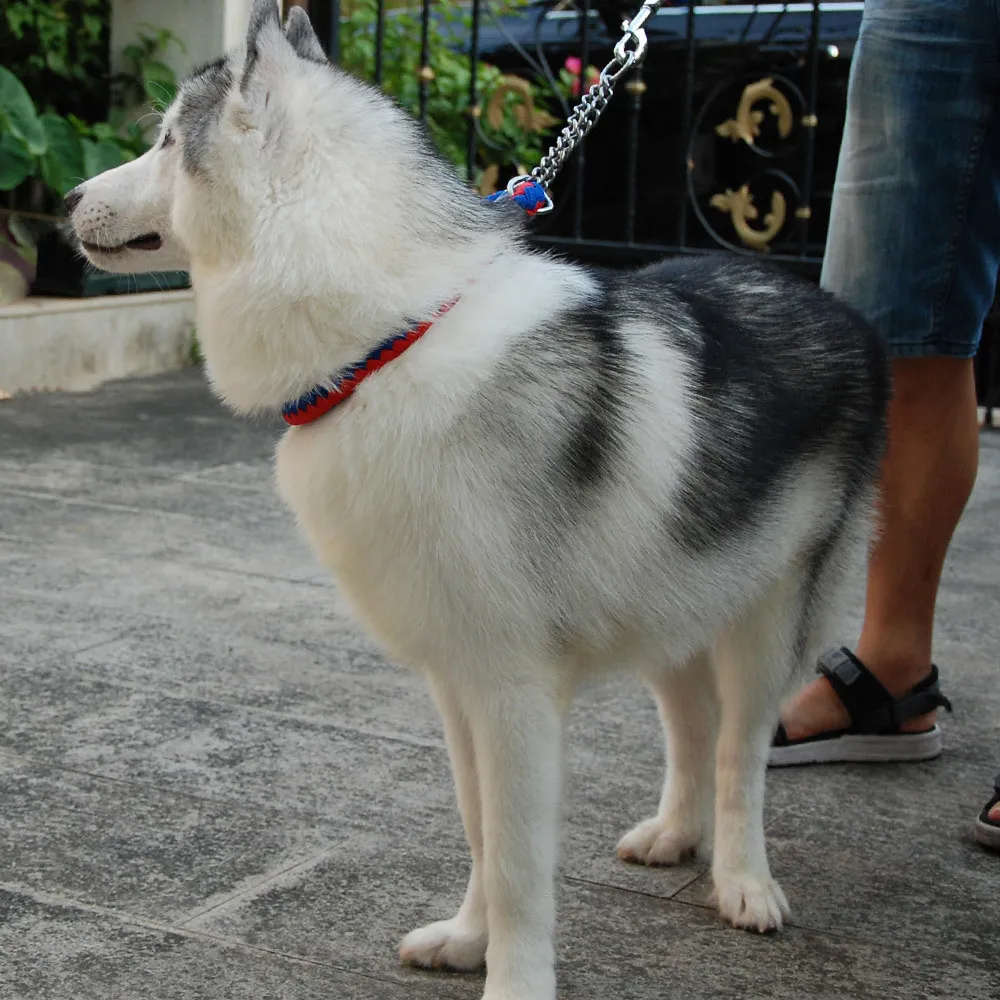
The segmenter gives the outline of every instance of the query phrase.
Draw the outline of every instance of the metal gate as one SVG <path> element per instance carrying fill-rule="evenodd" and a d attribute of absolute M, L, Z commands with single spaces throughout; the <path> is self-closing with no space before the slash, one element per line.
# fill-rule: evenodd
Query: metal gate
<path fill-rule="evenodd" d="M 643 71 L 632 75 L 554 190 L 557 211 L 537 225 L 537 242 L 610 262 L 630 262 L 674 253 L 723 248 L 742 253 L 756 253 L 816 273 L 821 259 L 842 122 L 848 63 L 863 5 L 859 2 L 817 3 L 665 5 L 646 26 L 651 46 Z M 462 23 L 453 45 L 472 67 L 465 93 L 450 93 L 464 119 L 464 168 L 474 184 L 487 172 L 495 187 L 531 163 L 501 162 L 503 150 L 485 121 L 496 106 L 497 88 L 516 102 L 520 91 L 522 118 L 534 115 L 542 124 L 539 138 L 548 141 L 572 102 L 566 90 L 566 67 L 578 68 L 578 86 L 586 86 L 590 61 L 603 66 L 633 4 L 592 0 L 537 0 L 498 6 L 474 0 L 463 6 L 431 0 L 401 13 L 381 0 L 355 0 L 349 9 L 336 0 L 309 0 L 310 15 L 334 59 L 341 62 L 349 36 L 354 70 L 363 69 L 375 83 L 383 83 L 389 73 L 387 39 L 398 35 L 394 21 L 403 17 L 420 48 L 413 83 L 417 97 L 414 112 L 425 119 L 440 76 L 431 42 L 444 24 Z M 366 67 L 357 66 L 359 24 L 371 59 Z M 499 72 L 488 94 L 483 91 L 483 65 Z"/>

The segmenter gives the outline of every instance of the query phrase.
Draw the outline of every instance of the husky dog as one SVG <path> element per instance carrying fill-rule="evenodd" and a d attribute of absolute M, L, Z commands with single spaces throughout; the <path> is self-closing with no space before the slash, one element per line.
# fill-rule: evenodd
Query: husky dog
<path fill-rule="evenodd" d="M 276 481 L 308 539 L 372 633 L 394 658 L 426 673 L 441 713 L 473 864 L 465 898 L 456 916 L 411 932 L 400 953 L 407 964 L 469 970 L 487 964 L 485 1000 L 552 1000 L 555 994 L 553 934 L 562 719 L 574 687 L 609 671 L 633 670 L 653 689 L 666 731 L 668 765 L 659 811 L 624 836 L 617 849 L 624 860 L 662 866 L 710 849 L 718 909 L 733 925 L 764 931 L 780 928 L 788 906 L 767 865 L 762 815 L 766 760 L 780 700 L 799 664 L 816 654 L 846 557 L 867 536 L 888 395 L 888 363 L 874 332 L 847 309 L 803 280 L 728 256 L 669 261 L 634 273 L 602 273 L 528 248 L 521 211 L 512 203 L 484 204 L 433 155 L 418 124 L 385 97 L 329 64 L 303 11 L 293 7 L 283 27 L 274 0 L 256 0 L 244 46 L 185 81 L 150 152 L 81 185 L 67 198 L 78 239 L 92 263 L 109 271 L 188 268 L 196 294 L 197 323 L 213 388 L 238 412 L 280 409 L 293 424 L 277 448 Z M 343 393 L 345 379 L 355 391 L 337 408 L 312 421 L 309 411 Z"/>

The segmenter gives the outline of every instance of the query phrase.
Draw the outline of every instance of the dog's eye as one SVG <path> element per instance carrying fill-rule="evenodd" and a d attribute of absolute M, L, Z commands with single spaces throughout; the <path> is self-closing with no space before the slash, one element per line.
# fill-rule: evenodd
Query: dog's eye
<path fill-rule="evenodd" d="M 174 138 L 171 130 L 168 129 L 164 134 L 162 139 L 161 148 L 165 148 L 171 146 L 174 142 Z"/>

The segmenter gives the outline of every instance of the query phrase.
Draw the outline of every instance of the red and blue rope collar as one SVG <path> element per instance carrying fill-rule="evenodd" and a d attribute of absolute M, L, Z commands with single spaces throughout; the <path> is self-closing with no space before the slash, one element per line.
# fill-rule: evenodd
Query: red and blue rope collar
<path fill-rule="evenodd" d="M 299 397 L 284 404 L 281 411 L 283 419 L 290 425 L 299 426 L 313 422 L 350 397 L 364 380 L 400 355 L 419 339 L 458 302 L 457 298 L 442 305 L 432 317 L 386 339 L 361 360 L 338 371 L 326 382 L 318 384 Z M 551 207 L 551 202 L 543 187 L 538 182 L 525 178 L 517 178 L 508 188 L 488 197 L 486 201 L 495 202 L 508 197 L 530 217 Z"/>

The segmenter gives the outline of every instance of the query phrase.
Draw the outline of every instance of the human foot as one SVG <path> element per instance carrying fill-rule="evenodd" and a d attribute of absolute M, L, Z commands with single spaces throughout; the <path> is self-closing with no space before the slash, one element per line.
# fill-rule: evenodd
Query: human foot
<path fill-rule="evenodd" d="M 781 721 L 790 741 L 798 741 L 819 735 L 850 728 L 851 718 L 843 703 L 838 697 L 826 677 L 821 675 L 793 694 L 782 706 Z M 905 733 L 922 732 L 932 728 L 936 723 L 937 709 L 900 723 L 899 731 Z M 900 691 L 888 690 L 897 698 L 911 690 L 909 686 Z"/>
<path fill-rule="evenodd" d="M 916 681 L 899 671 L 884 682 L 849 650 L 843 648 L 825 653 L 818 663 L 821 676 L 791 697 L 784 706 L 770 754 L 770 765 L 851 761 L 928 760 L 940 754 L 940 733 L 936 725 L 936 708 L 952 706 L 940 692 L 935 666 Z"/>
<path fill-rule="evenodd" d="M 994 794 L 990 801 L 986 804 L 974 824 L 973 835 L 978 842 L 987 847 L 1000 851 L 1000 775 L 996 776 L 994 784 Z"/>

